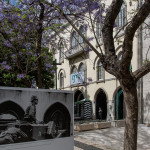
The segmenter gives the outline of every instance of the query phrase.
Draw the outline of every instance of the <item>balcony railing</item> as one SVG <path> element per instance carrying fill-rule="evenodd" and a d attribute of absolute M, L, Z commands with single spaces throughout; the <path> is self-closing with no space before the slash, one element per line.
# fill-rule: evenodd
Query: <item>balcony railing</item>
<path fill-rule="evenodd" d="M 86 52 L 86 44 L 83 43 L 79 45 L 75 47 L 74 47 L 69 50 L 65 52 L 66 59 L 69 59 L 79 55 L 85 52 Z"/>

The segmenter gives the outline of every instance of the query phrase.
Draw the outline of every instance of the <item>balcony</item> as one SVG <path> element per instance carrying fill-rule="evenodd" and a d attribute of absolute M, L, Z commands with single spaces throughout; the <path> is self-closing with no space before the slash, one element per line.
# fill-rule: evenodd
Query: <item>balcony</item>
<path fill-rule="evenodd" d="M 86 52 L 86 46 L 87 48 L 86 44 L 83 43 L 75 47 L 71 48 L 69 48 L 71 49 L 65 52 L 66 59 L 70 59 L 79 55 L 85 52 Z"/>

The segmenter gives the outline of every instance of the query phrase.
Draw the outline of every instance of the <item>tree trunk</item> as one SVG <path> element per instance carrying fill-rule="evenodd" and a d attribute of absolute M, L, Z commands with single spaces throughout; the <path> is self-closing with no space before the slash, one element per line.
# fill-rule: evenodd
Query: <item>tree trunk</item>
<path fill-rule="evenodd" d="M 37 72 L 38 72 L 37 76 L 38 82 L 38 87 L 41 88 L 42 88 L 42 65 L 41 52 L 41 46 L 42 36 L 42 32 L 38 32 L 40 33 L 37 33 L 37 48 L 38 62 L 38 68 Z"/>
<path fill-rule="evenodd" d="M 124 99 L 126 110 L 125 129 L 124 138 L 124 150 L 136 150 L 137 148 L 137 132 L 138 116 L 138 105 L 137 92 L 136 85 L 133 86 L 129 88 L 127 87 L 122 87 L 123 89 Z"/>

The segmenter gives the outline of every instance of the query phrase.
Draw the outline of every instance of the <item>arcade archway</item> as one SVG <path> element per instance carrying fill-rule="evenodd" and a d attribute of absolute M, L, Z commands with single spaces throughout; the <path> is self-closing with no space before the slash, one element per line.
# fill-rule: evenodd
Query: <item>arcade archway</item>
<path fill-rule="evenodd" d="M 54 126 L 55 130 L 65 130 L 65 131 L 62 136 L 64 137 L 66 136 L 70 136 L 70 126 L 71 118 L 69 112 L 65 106 L 58 102 L 54 104 L 49 107 L 44 116 L 44 122 L 47 123 L 51 121 L 55 122 L 54 123 Z M 57 136 L 57 134 L 52 136 L 55 136 L 53 137 Z"/>
<path fill-rule="evenodd" d="M 105 120 L 106 120 L 107 114 L 107 98 L 105 92 L 101 89 L 99 90 L 98 91 L 96 97 L 96 111 L 95 109 L 96 113 L 96 119 L 99 119 L 98 112 L 100 106 L 103 112 L 102 115 L 102 119 Z"/>
<path fill-rule="evenodd" d="M 124 100 L 123 92 L 122 89 L 119 89 L 115 97 L 115 120 L 119 120 L 124 119 L 125 115 Z"/>
<path fill-rule="evenodd" d="M 23 120 L 24 116 L 24 112 L 25 113 L 23 109 L 17 104 L 11 101 L 7 101 L 5 102 L 0 104 L 0 114 L 8 114 L 9 116 L 9 114 L 13 116 L 15 117 L 13 118 L 16 118 L 18 120 Z"/>
<path fill-rule="evenodd" d="M 77 102 L 84 99 L 84 97 L 83 93 L 79 90 L 77 90 L 74 95 L 74 115 L 75 119 L 84 117 L 81 115 L 83 115 L 82 112 L 82 108 L 83 110 L 82 105 L 79 105 L 75 103 Z"/>

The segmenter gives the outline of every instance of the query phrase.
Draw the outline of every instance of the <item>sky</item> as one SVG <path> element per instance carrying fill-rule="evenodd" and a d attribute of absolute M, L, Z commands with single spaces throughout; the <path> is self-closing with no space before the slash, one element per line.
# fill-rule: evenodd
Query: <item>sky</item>
<path fill-rule="evenodd" d="M 17 2 L 17 0 L 9 0 L 11 4 L 15 5 Z"/>

